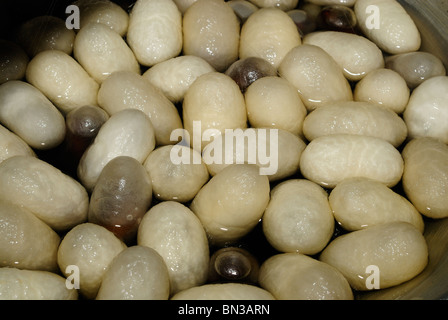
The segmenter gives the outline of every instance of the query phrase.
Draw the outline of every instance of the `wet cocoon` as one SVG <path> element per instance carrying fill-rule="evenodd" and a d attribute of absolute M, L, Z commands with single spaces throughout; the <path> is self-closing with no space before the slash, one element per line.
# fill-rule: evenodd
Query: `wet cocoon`
<path fill-rule="evenodd" d="M 251 164 L 235 164 L 227 167 L 214 176 L 199 192 L 193 200 L 190 207 L 192 211 L 196 214 L 201 221 L 207 233 L 210 242 L 217 245 L 221 244 L 230 243 L 237 240 L 251 231 L 259 221 L 269 201 L 270 188 L 267 176 L 259 175 L 259 166 Z"/>
<path fill-rule="evenodd" d="M 353 231 L 366 228 L 372 226 L 397 221 L 402 221 L 410 223 L 416 227 L 422 233 L 425 226 L 421 215 L 417 210 L 407 199 L 386 186 L 380 182 L 365 178 L 353 178 L 344 180 L 335 187 L 330 193 L 329 200 L 335 218 L 342 228 L 349 231 Z"/>
<path fill-rule="evenodd" d="M 65 174 L 55 167 L 44 161 L 32 156 L 16 156 L 3 161 L 0 165 L 0 198 L 1 198 L 23 207 L 30 211 L 55 230 L 60 231 L 69 229 L 86 220 L 89 200 L 87 192 L 81 184 L 71 177 Z"/>
<path fill-rule="evenodd" d="M 47 98 L 44 94 L 33 86 L 25 82 L 16 80 L 12 80 L 0 85 L 0 121 L 3 125 L 23 139 L 30 147 L 37 149 L 50 149 L 59 145 L 64 139 L 66 130 L 64 117 L 59 111 Z"/>
<path fill-rule="evenodd" d="M 183 17 L 183 51 L 185 55 L 192 55 L 200 57 L 207 61 L 213 68 L 220 72 L 225 71 L 232 63 L 238 59 L 238 50 L 240 43 L 240 25 L 236 15 L 231 7 L 222 0 L 198 0 L 187 9 Z"/>
<path fill-rule="evenodd" d="M 427 80 L 415 89 L 412 93 L 407 106 L 403 114 L 404 119 L 409 131 L 409 138 L 430 137 L 440 140 L 448 145 L 448 76 L 439 76 Z"/>
<path fill-rule="evenodd" d="M 236 83 L 227 75 L 217 72 L 210 72 L 199 77 L 190 87 L 185 95 L 183 103 L 183 123 L 191 138 L 203 140 L 198 142 L 189 145 L 200 152 L 212 137 L 217 135 L 226 129 L 247 128 L 247 117 L 244 97 Z M 200 121 L 201 128 L 200 137 L 195 137 L 193 129 L 193 121 Z M 210 135 L 210 137 L 204 137 L 203 134 L 207 129 L 215 129 Z"/>
<path fill-rule="evenodd" d="M 70 274 L 65 271 L 68 265 L 76 265 L 79 269 L 79 291 L 81 295 L 88 299 L 94 299 L 98 292 L 104 275 L 109 265 L 115 257 L 126 248 L 126 245 L 117 238 L 114 234 L 103 227 L 92 223 L 84 223 L 76 226 L 68 232 L 62 240 L 58 250 L 58 264 L 61 271 L 64 276 L 68 277 Z"/>
<path fill-rule="evenodd" d="M 385 140 L 396 147 L 400 146 L 405 140 L 407 136 L 407 128 L 402 118 L 393 111 L 371 103 L 365 102 L 352 102 L 342 102 L 330 103 L 315 110 L 306 117 L 303 126 L 303 131 L 306 138 L 310 141 L 322 136 L 336 134 L 351 134 L 362 135 L 380 138 Z"/>
<path fill-rule="evenodd" d="M 172 201 L 166 201 L 152 207 L 144 216 L 140 225 L 137 238 L 138 245 L 153 248 L 163 259 L 168 269 L 170 284 L 170 291 L 171 295 L 183 290 L 196 286 L 201 285 L 207 280 L 209 259 L 209 248 L 205 231 L 198 218 L 192 211 L 180 203 Z"/>
<path fill-rule="evenodd" d="M 154 196 L 158 199 L 166 201 L 173 200 L 171 201 L 187 202 L 193 199 L 200 189 L 209 179 L 209 173 L 206 165 L 203 161 L 199 152 L 186 146 L 177 145 L 175 146 L 163 146 L 158 148 L 149 154 L 148 158 L 144 161 L 144 166 L 150 177 Z M 177 163 L 178 158 L 184 159 L 188 159 L 188 161 Z"/>
<path fill-rule="evenodd" d="M 261 265 L 259 277 L 259 282 L 261 286 L 272 294 L 277 300 L 353 300 L 353 294 L 349 284 L 342 274 L 336 268 L 305 255 L 298 253 L 285 253 L 272 256 Z"/>
<path fill-rule="evenodd" d="M 372 71 L 357 83 L 354 90 L 354 100 L 359 101 L 363 101 L 378 104 L 393 111 L 398 114 L 403 113 L 408 103 L 410 95 L 410 90 L 407 85 L 405 80 L 395 71 L 388 69 L 381 68 Z"/>
<path fill-rule="evenodd" d="M 196 79 L 203 74 L 215 71 L 215 69 L 206 61 L 202 58 L 191 55 L 185 55 L 169 59 L 159 63 L 148 69 L 143 75 L 150 83 L 161 90 L 170 101 L 174 103 L 182 101 L 187 90 Z"/>
<path fill-rule="evenodd" d="M 306 35 L 303 40 L 304 44 L 319 46 L 332 56 L 342 69 L 346 78 L 352 81 L 359 81 L 371 71 L 384 67 L 384 59 L 381 50 L 371 41 L 364 37 L 350 33 L 331 31 L 324 31 L 311 33 Z"/>
<path fill-rule="evenodd" d="M 254 4 L 258 7 L 260 8 L 269 7 L 275 7 L 285 11 L 294 9 L 297 5 L 299 1 L 297 0 L 250 0 L 250 2 Z"/>
<path fill-rule="evenodd" d="M 154 249 L 148 247 L 138 246 L 134 246 L 125 249 L 114 258 L 108 267 L 103 277 L 101 285 L 95 300 L 167 300 L 169 296 L 169 277 L 167 268 L 163 259 Z"/>
<path fill-rule="evenodd" d="M 380 290 L 400 284 L 415 277 L 424 269 L 428 262 L 428 250 L 425 239 L 420 231 L 407 222 L 392 222 L 385 224 L 377 225 L 343 235 L 332 241 L 324 250 L 320 256 L 319 260 L 329 264 L 338 269 L 348 281 L 353 289 L 362 291 L 369 290 L 367 286 L 368 278 L 372 273 L 368 271 L 367 266 L 374 266 L 378 267 L 379 282 Z"/>
<path fill-rule="evenodd" d="M 302 136 L 302 127 L 307 111 L 297 92 L 297 89 L 285 79 L 279 77 L 267 76 L 259 79 L 250 85 L 245 93 L 245 97 L 248 119 L 252 127 L 266 127 L 282 129 L 289 131 L 298 136 Z"/>
<path fill-rule="evenodd" d="M 33 270 L 22 270 L 15 268 L 0 268 L 0 300 L 78 300 L 78 294 L 77 290 L 66 288 L 66 279 L 52 272 Z"/>
<path fill-rule="evenodd" d="M 18 136 L 7 129 L 0 124 L 0 163 L 5 160 L 11 157 L 19 155 L 28 156 L 36 156 L 34 152 L 26 142 Z"/>
<path fill-rule="evenodd" d="M 176 129 L 183 127 L 178 111 L 172 102 L 156 87 L 140 75 L 129 71 L 120 71 L 112 74 L 102 83 L 98 93 L 98 104 L 111 115 L 123 110 L 130 109 L 135 109 L 140 110 L 150 118 L 155 134 L 157 145 L 175 144 L 170 139 L 171 132 Z"/>
<path fill-rule="evenodd" d="M 444 143 L 432 138 L 418 138 L 410 141 L 403 150 L 402 155 L 405 163 L 402 182 L 404 190 L 408 198 L 419 211 L 419 212 L 428 217 L 436 219 L 448 217 L 448 146 Z"/>
<path fill-rule="evenodd" d="M 46 50 L 36 55 L 30 62 L 27 67 L 26 76 L 27 81 L 45 94 L 64 115 L 76 108 L 86 105 L 97 105 L 97 95 L 99 87 L 98 83 L 92 78 L 89 75 L 77 61 L 69 55 L 59 50 Z"/>
<path fill-rule="evenodd" d="M 194 287 L 182 291 L 173 296 L 170 300 L 275 300 L 275 299 L 270 292 L 257 286 L 239 283 L 221 283 L 219 284 L 208 284 Z"/>
<path fill-rule="evenodd" d="M 126 11 L 117 4 L 108 0 L 98 0 L 94 1 L 88 0 L 79 0 L 72 3 L 80 8 L 80 25 L 81 29 L 88 24 L 92 22 L 104 24 L 121 36 L 125 36 L 128 28 L 129 21 L 129 17 Z"/>
<path fill-rule="evenodd" d="M 119 71 L 131 71 L 140 74 L 140 66 L 135 57 L 134 54 L 120 35 L 104 24 L 92 22 L 80 29 L 76 37 L 74 44 L 74 57 L 79 62 L 92 78 L 101 83 L 114 72 Z"/>
<path fill-rule="evenodd" d="M 182 16 L 175 3 L 171 0 L 138 0 L 134 5 L 130 14 L 128 31 L 127 32 L 127 42 L 134 53 L 139 63 L 144 66 L 150 66 L 176 56 L 181 52 L 183 43 L 182 34 Z"/>
<path fill-rule="evenodd" d="M 101 172 L 108 162 L 114 158 L 120 156 L 129 156 L 134 158 L 142 164 L 149 154 L 155 147 L 155 138 L 153 126 L 149 118 L 142 111 L 134 109 L 126 109 L 112 115 L 101 127 L 92 145 L 86 151 L 80 160 L 77 171 L 79 179 L 89 192 L 92 190 L 96 184 Z"/>
<path fill-rule="evenodd" d="M 150 206 L 152 198 L 152 186 L 150 178 L 142 164 L 137 159 L 127 156 L 120 156 L 110 160 L 103 169 L 93 190 L 90 200 L 88 218 L 89 222 L 95 223 L 103 226 L 114 233 L 116 236 L 127 243 L 135 239 L 139 225 L 143 216 Z"/>
<path fill-rule="evenodd" d="M 46 224 L 29 211 L 19 206 L 14 205 L 4 200 L 0 200 L 0 267 L 13 267 L 23 269 L 49 271 L 54 272 L 58 270 L 57 259 L 57 253 L 60 240 L 59 235 Z"/>
<path fill-rule="evenodd" d="M 221 135 L 214 138 L 213 142 L 207 145 L 203 151 L 203 159 L 206 161 L 209 172 L 213 176 L 232 164 L 246 163 L 258 165 L 260 174 L 268 176 L 269 181 L 277 181 L 293 175 L 299 170 L 300 158 L 302 153 L 306 146 L 305 142 L 299 137 L 288 131 L 280 129 L 258 128 L 248 128 L 241 131 L 239 136 L 236 132 Z M 229 153 L 228 146 L 226 142 L 229 138 L 233 139 L 231 145 L 233 148 L 233 153 Z M 221 150 L 221 157 L 218 155 Z"/>
<path fill-rule="evenodd" d="M 353 101 L 352 91 L 348 82 L 343 73 L 342 69 L 332 57 L 325 51 L 322 48 L 312 45 L 303 44 L 294 48 L 288 52 L 278 68 L 279 75 L 287 80 L 296 87 L 302 100 L 309 112 L 321 106 L 330 102 L 345 101 Z"/>
<path fill-rule="evenodd" d="M 354 6 L 354 10 L 358 21 L 358 25 L 364 34 L 380 48 L 387 53 L 392 54 L 396 54 L 416 51 L 420 48 L 421 42 L 420 34 L 413 20 L 398 1 L 394 0 L 357 0 Z M 371 25 L 378 22 L 378 26 Z M 379 17 L 374 15 L 379 13 Z"/>
<path fill-rule="evenodd" d="M 270 201 L 263 215 L 262 223 L 264 235 L 272 246 L 281 252 L 298 252 L 303 254 L 312 255 L 318 253 L 326 246 L 333 234 L 334 228 L 334 218 L 328 200 L 328 196 L 324 189 L 313 182 L 302 179 L 292 179 L 281 183 L 272 189 Z"/>
<path fill-rule="evenodd" d="M 364 177 L 373 179 L 381 182 L 390 187 L 395 186 L 400 180 L 402 176 L 404 167 L 403 160 L 398 150 L 385 140 L 378 138 L 360 135 L 340 134 L 334 134 L 320 137 L 315 139 L 308 144 L 302 154 L 300 162 L 300 168 L 304 177 L 327 188 L 333 188 L 340 182 L 345 179 L 355 177 Z"/>
<path fill-rule="evenodd" d="M 14 42 L 7 40 L 0 40 L 0 84 L 4 83 L 11 80 L 19 80 L 24 78 L 29 58 L 23 49 L 18 45 Z"/>
<path fill-rule="evenodd" d="M 246 22 L 242 25 L 239 52 L 240 59 L 244 59 L 250 57 L 257 57 L 262 58 L 268 61 L 277 69 L 284 58 L 290 50 L 300 45 L 301 40 L 299 32 L 295 24 L 287 13 L 277 8 L 261 8 L 250 15 Z"/>

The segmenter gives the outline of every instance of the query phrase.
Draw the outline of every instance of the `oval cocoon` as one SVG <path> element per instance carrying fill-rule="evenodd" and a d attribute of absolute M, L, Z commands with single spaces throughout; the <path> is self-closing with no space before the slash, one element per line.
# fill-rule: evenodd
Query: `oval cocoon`
<path fill-rule="evenodd" d="M 16 43 L 9 40 L 3 40 L 3 38 L 0 42 L 0 84 L 4 83 L 11 80 L 19 80 L 24 78 L 29 59 L 23 48 L 16 44 Z"/>
<path fill-rule="evenodd" d="M 154 196 L 158 199 L 166 201 L 173 200 L 171 201 L 186 202 L 192 200 L 199 190 L 209 180 L 209 173 L 206 165 L 203 161 L 199 152 L 186 146 L 177 145 L 175 146 L 162 146 L 153 151 L 144 162 L 144 166 L 150 177 Z"/>
<path fill-rule="evenodd" d="M 149 118 L 142 111 L 134 109 L 126 109 L 112 115 L 101 127 L 93 143 L 85 152 L 80 160 L 77 171 L 78 176 L 82 184 L 90 191 L 94 188 L 101 172 L 108 162 L 114 158 L 120 156 L 126 156 L 133 157 L 141 163 L 146 159 L 149 154 L 155 147 L 155 138 L 153 126 Z"/>
<path fill-rule="evenodd" d="M 162 257 L 167 267 L 170 281 L 170 289 L 171 295 L 183 290 L 196 286 L 204 284 L 207 279 L 208 274 L 209 254 L 209 249 L 205 231 L 199 220 L 192 211 L 180 203 L 172 201 L 166 201 L 153 206 L 144 216 L 139 228 L 137 240 L 138 245 L 152 248 L 158 252 Z"/>
<path fill-rule="evenodd" d="M 420 34 L 413 20 L 398 1 L 394 0 L 357 0 L 354 6 L 354 10 L 358 21 L 358 25 L 362 32 L 380 48 L 387 53 L 394 54 L 416 51 L 420 48 L 421 42 Z"/>
<path fill-rule="evenodd" d="M 342 228 L 349 231 L 353 231 L 366 228 L 375 225 L 398 221 L 403 221 L 413 224 L 422 233 L 425 226 L 421 215 L 417 210 L 407 199 L 386 186 L 380 182 L 365 178 L 354 178 L 344 180 L 335 187 L 330 193 L 329 200 L 335 218 Z"/>
<path fill-rule="evenodd" d="M 114 73 L 103 82 L 98 93 L 98 104 L 111 115 L 126 109 L 136 109 L 145 113 L 151 120 L 155 133 L 156 141 L 157 145 L 175 144 L 170 140 L 171 132 L 176 129 L 183 127 L 179 113 L 173 103 L 169 101 L 162 92 L 140 75 L 129 71 L 121 71 Z"/>
<path fill-rule="evenodd" d="M 4 160 L 17 155 L 30 156 L 36 156 L 34 152 L 28 144 L 22 139 L 18 136 L 1 125 L 0 126 L 0 164 Z"/>
<path fill-rule="evenodd" d="M 183 120 L 184 126 L 190 136 L 193 140 L 192 147 L 196 150 L 201 151 L 212 137 L 224 132 L 226 129 L 247 128 L 247 117 L 244 97 L 236 83 L 227 75 L 217 72 L 210 72 L 199 77 L 190 87 L 185 95 L 183 103 Z"/>
<path fill-rule="evenodd" d="M 0 267 L 5 267 L 56 272 L 58 270 L 57 259 L 57 253 L 60 239 L 59 235 L 46 224 L 29 211 L 19 206 L 10 203 L 4 200 L 0 200 Z"/>
<path fill-rule="evenodd" d="M 26 73 L 26 78 L 29 83 L 33 85 L 46 95 L 64 115 L 76 108 L 86 105 L 97 105 L 97 97 L 99 86 L 97 82 L 92 78 L 89 75 L 77 61 L 69 55 L 59 50 L 47 50 L 38 54 L 29 62 Z"/>
<path fill-rule="evenodd" d="M 298 252 L 303 254 L 312 255 L 318 253 L 326 246 L 333 234 L 334 228 L 334 218 L 328 200 L 328 196 L 325 190 L 321 187 L 313 182 L 302 179 L 290 179 L 275 186 L 271 192 L 271 199 L 263 215 L 262 223 L 264 235 L 270 244 L 280 252 Z"/>
<path fill-rule="evenodd" d="M 405 122 L 408 127 L 409 134 L 409 138 L 430 137 L 441 140 L 448 145 L 448 128 L 446 124 L 448 123 L 448 76 L 439 76 L 427 80 L 415 89 L 412 93 L 403 115 Z"/>
<path fill-rule="evenodd" d="M 141 65 L 150 66 L 176 56 L 181 52 L 183 43 L 182 34 L 182 16 L 175 3 L 171 0 L 138 0 L 134 5 L 130 14 L 128 31 L 127 32 L 127 42 Z"/>
<path fill-rule="evenodd" d="M 385 140 L 378 138 L 360 135 L 338 134 L 318 137 L 310 142 L 305 149 L 302 154 L 300 162 L 300 168 L 304 177 L 327 188 L 333 188 L 340 182 L 345 179 L 355 177 L 364 177 L 373 179 L 381 182 L 390 187 L 395 186 L 400 180 L 402 176 L 404 167 L 403 160 L 398 150 Z"/>
<path fill-rule="evenodd" d="M 248 119 L 252 127 L 266 127 L 282 129 L 289 131 L 299 136 L 302 136 L 302 127 L 307 111 L 299 96 L 296 88 L 286 80 L 279 77 L 268 76 L 259 79 L 250 85 L 244 95 L 247 109 Z"/>
<path fill-rule="evenodd" d="M 349 284 L 342 274 L 338 270 L 331 266 L 305 255 L 297 253 L 284 253 L 274 255 L 267 259 L 260 267 L 259 282 L 261 286 L 272 294 L 277 300 L 353 300 L 353 294 Z"/>
<path fill-rule="evenodd" d="M 257 286 L 239 283 L 220 283 L 218 284 L 207 284 L 190 288 L 182 291 L 173 296 L 170 300 L 275 300 L 275 298 L 267 291 Z"/>
<path fill-rule="evenodd" d="M 277 69 L 284 58 L 290 50 L 301 44 L 301 38 L 298 30 L 295 24 L 289 16 L 282 10 L 278 8 L 261 8 L 250 15 L 246 22 L 243 25 L 241 29 L 241 35 L 239 51 L 239 58 L 244 59 L 250 57 L 257 57 L 262 58 L 268 61 Z"/>
<path fill-rule="evenodd" d="M 190 55 L 182 55 L 159 63 L 148 69 L 143 75 L 150 83 L 161 90 L 170 101 L 174 103 L 182 101 L 187 90 L 196 79 L 203 74 L 215 71 L 215 69 L 206 61 L 202 58 Z"/>
<path fill-rule="evenodd" d="M 306 146 L 305 142 L 297 136 L 286 130 L 266 128 L 248 128 L 244 130 L 229 131 L 220 136 L 216 136 L 213 141 L 204 148 L 203 153 L 203 158 L 211 175 L 214 176 L 228 166 L 234 164 L 239 164 L 243 163 L 256 164 L 259 166 L 259 173 L 268 177 L 269 181 L 277 181 L 293 175 L 299 170 L 300 158 L 301 154 Z"/>
<path fill-rule="evenodd" d="M 167 300 L 169 296 L 169 277 L 167 268 L 163 259 L 154 249 L 148 247 L 138 246 L 134 246 L 125 249 L 118 254 L 112 261 L 104 274 L 96 300 Z"/>
<path fill-rule="evenodd" d="M 52 272 L 33 270 L 22 270 L 15 268 L 0 268 L 0 300 L 77 300 L 78 296 L 77 290 L 66 288 L 66 279 Z"/>
<path fill-rule="evenodd" d="M 304 44 L 294 48 L 288 52 L 278 68 L 279 75 L 287 80 L 296 87 L 302 100 L 309 112 L 319 107 L 330 102 L 345 101 L 353 101 L 352 91 L 349 84 L 343 73 L 342 69 L 332 57 L 328 53 L 318 46 Z"/>
<path fill-rule="evenodd" d="M 126 245 L 117 238 L 114 234 L 103 227 L 92 223 L 84 223 L 76 226 L 68 232 L 62 240 L 58 250 L 58 264 L 62 274 L 66 277 L 70 276 L 70 272 L 67 272 L 67 266 L 74 265 L 79 268 L 79 291 L 82 296 L 88 299 L 94 299 L 98 292 L 104 275 L 108 267 L 115 257 L 126 248 Z"/>
<path fill-rule="evenodd" d="M 421 232 L 412 225 L 406 222 L 392 222 L 386 224 L 376 225 L 340 236 L 331 242 L 324 250 L 320 256 L 320 261 L 330 264 L 341 272 L 355 290 L 368 290 L 369 278 L 372 272 L 367 267 L 374 266 L 379 278 L 379 288 L 383 289 L 400 284 L 415 277 L 424 269 L 428 262 L 428 250 L 426 242 Z"/>
<path fill-rule="evenodd" d="M 64 139 L 66 130 L 64 117 L 59 111 L 47 98 L 44 94 L 33 86 L 25 82 L 16 80 L 12 80 L 5 83 L 0 86 L 0 122 L 24 140 L 30 147 L 38 149 L 51 149 L 61 144 Z"/>
<path fill-rule="evenodd" d="M 88 211 L 89 199 L 88 195 L 84 187 L 77 181 L 71 177 L 65 174 L 55 167 L 44 161 L 32 156 L 15 156 L 0 163 L 0 197 L 15 204 L 26 208 L 51 227 L 56 230 L 61 231 L 69 229 L 86 220 Z"/>
<path fill-rule="evenodd" d="M 259 166 L 251 164 L 234 164 L 225 168 L 217 174 L 205 184 L 193 200 L 190 207 L 192 211 L 196 214 L 201 221 L 211 242 L 216 245 L 234 242 L 251 231 L 259 221 L 269 201 L 270 189 L 268 177 L 259 174 Z"/>
<path fill-rule="evenodd" d="M 221 0 L 198 0 L 189 7 L 185 12 L 183 18 L 183 53 L 186 55 L 192 55 L 200 57 L 207 61 L 213 68 L 220 72 L 225 71 L 232 63 L 238 59 L 238 50 L 240 42 L 240 25 L 236 15 L 233 10 L 228 4 Z"/>
<path fill-rule="evenodd" d="M 395 147 L 400 146 L 405 140 L 407 136 L 407 128 L 402 118 L 393 111 L 371 103 L 351 101 L 353 102 L 346 102 L 330 103 L 315 110 L 306 117 L 303 126 L 303 131 L 306 138 L 311 141 L 318 137 L 335 134 L 351 134 L 362 135 L 380 138 L 387 141 Z"/>
<path fill-rule="evenodd" d="M 330 31 L 323 31 L 321 32 L 314 32 L 306 35 L 303 40 L 304 44 L 319 46 L 332 56 L 342 69 L 346 78 L 352 81 L 358 81 L 370 72 L 379 68 L 383 68 L 385 63 L 382 52 L 373 42 L 364 37 L 354 34 L 342 32 Z"/>
<path fill-rule="evenodd" d="M 74 44 L 74 57 L 90 75 L 94 79 L 100 84 L 112 73 L 118 71 L 131 71 L 140 74 L 140 66 L 135 57 L 134 54 L 120 35 L 104 24 L 93 22 L 81 28 L 77 34 Z"/>
<path fill-rule="evenodd" d="M 404 170 L 402 182 L 404 190 L 408 198 L 421 213 L 426 216 L 434 219 L 448 217 L 448 146 L 442 142 L 436 140 L 432 138 L 419 138 L 410 141 L 403 150 L 402 154 L 404 161 Z"/>

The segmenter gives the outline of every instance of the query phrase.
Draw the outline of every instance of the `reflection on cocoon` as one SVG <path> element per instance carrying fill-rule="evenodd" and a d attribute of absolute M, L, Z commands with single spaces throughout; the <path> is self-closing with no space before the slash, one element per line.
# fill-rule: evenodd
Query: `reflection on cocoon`
<path fill-rule="evenodd" d="M 91 196 L 88 217 L 89 222 L 95 223 L 103 226 L 125 242 L 129 242 L 135 238 L 141 219 L 148 209 L 151 203 L 152 195 L 151 181 L 145 169 L 141 163 L 134 158 L 126 156 L 120 156 L 111 160 L 103 169 L 94 188 Z"/>

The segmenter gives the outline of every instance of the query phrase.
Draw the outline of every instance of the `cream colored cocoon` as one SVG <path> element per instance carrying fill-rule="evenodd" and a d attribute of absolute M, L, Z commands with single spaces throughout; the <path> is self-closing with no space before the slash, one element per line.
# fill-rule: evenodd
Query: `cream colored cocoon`
<path fill-rule="evenodd" d="M 207 284 L 190 288 L 182 291 L 178 293 L 171 298 L 173 300 L 223 300 L 221 301 L 230 300 L 275 300 L 271 293 L 257 286 L 248 284 L 238 283 L 220 283 L 218 284 Z"/>
<path fill-rule="evenodd" d="M 258 7 L 260 8 L 269 7 L 275 7 L 280 9 L 284 11 L 286 11 L 294 9 L 297 5 L 299 1 L 297 0 L 249 0 L 250 2 L 254 4 Z"/>
<path fill-rule="evenodd" d="M 66 129 L 65 120 L 63 116 L 59 111 L 48 99 L 43 93 L 33 86 L 23 81 L 16 80 L 12 80 L 0 85 L 0 123 L 16 134 L 21 138 L 31 147 L 37 149 L 51 149 L 61 144 L 64 139 Z"/>
<path fill-rule="evenodd" d="M 123 110 L 130 109 L 135 109 L 140 110 L 150 118 L 155 132 L 156 144 L 161 145 L 173 144 L 177 141 L 171 141 L 170 137 L 173 130 L 183 127 L 179 113 L 173 103 L 156 87 L 143 77 L 135 72 L 125 71 L 120 71 L 112 74 L 102 83 L 98 93 L 98 104 L 111 115 Z"/>
<path fill-rule="evenodd" d="M 314 32 L 306 35 L 302 43 L 319 46 L 332 56 L 342 69 L 346 78 L 352 81 L 359 81 L 370 72 L 379 68 L 383 68 L 385 63 L 382 52 L 373 42 L 364 37 L 350 33 L 331 31 L 324 31 L 320 32 Z"/>
<path fill-rule="evenodd" d="M 428 262 L 428 248 L 422 233 L 408 222 L 393 222 L 369 227 L 365 229 L 352 232 L 338 237 L 329 244 L 320 255 L 320 261 L 327 263 L 338 269 L 345 277 L 353 288 L 360 291 L 369 290 L 369 285 L 372 285 L 372 279 L 368 279 L 373 273 L 368 267 L 372 266 L 377 277 L 376 284 L 382 289 L 400 284 L 415 277 L 425 268 Z"/>
<path fill-rule="evenodd" d="M 180 11 L 172 0 L 138 0 L 134 5 L 130 14 L 128 31 L 127 32 L 127 42 L 141 65 L 150 66 L 176 56 L 181 52 L 183 43 L 182 34 L 182 16 Z"/>
<path fill-rule="evenodd" d="M 297 253 L 283 253 L 274 255 L 264 261 L 260 268 L 259 281 L 260 285 L 274 296 L 277 300 L 353 300 L 353 294 L 349 284 L 343 275 L 335 268 L 327 264 L 303 254 Z"/>
<path fill-rule="evenodd" d="M 402 182 L 404 190 L 408 198 L 421 213 L 426 216 L 435 219 L 448 217 L 448 146 L 442 142 L 432 138 L 418 138 L 410 141 L 405 147 L 402 152 L 404 163 L 404 170 Z"/>
<path fill-rule="evenodd" d="M 158 252 L 162 257 L 168 269 L 170 284 L 170 291 L 171 295 L 183 290 L 203 284 L 207 281 L 209 262 L 209 248 L 206 234 L 204 228 L 196 215 L 189 209 L 180 203 L 172 201 L 166 201 L 153 206 L 142 219 L 137 236 L 137 241 L 138 245 L 152 248 Z"/>
<path fill-rule="evenodd" d="M 308 144 L 302 154 L 300 162 L 300 168 L 304 177 L 327 188 L 333 188 L 340 182 L 345 179 L 355 177 L 364 177 L 373 179 L 381 182 L 390 187 L 395 186 L 401 179 L 403 172 L 404 164 L 400 153 L 395 147 L 385 140 L 378 138 L 360 135 L 340 134 L 334 134 L 320 137 L 315 139 Z"/>
<path fill-rule="evenodd" d="M 342 228 L 349 231 L 353 231 L 366 228 L 375 225 L 398 221 L 402 221 L 411 223 L 422 233 L 424 229 L 424 224 L 422 216 L 412 204 L 404 197 L 378 181 L 361 177 L 344 180 L 335 187 L 330 193 L 329 200 L 335 218 Z"/>
<path fill-rule="evenodd" d="M 35 270 L 22 270 L 15 268 L 0 268 L 0 300 L 77 300 L 78 296 L 77 290 L 73 289 L 68 289 L 66 286 L 66 279 L 59 275 L 51 272 Z"/>
<path fill-rule="evenodd" d="M 287 80 L 296 87 L 302 100 L 309 112 L 330 102 L 347 101 L 353 101 L 353 96 L 352 91 L 348 81 L 344 75 L 342 69 L 334 59 L 324 50 L 317 46 L 304 44 L 294 48 L 288 52 L 278 68 L 279 75 Z"/>
<path fill-rule="evenodd" d="M 270 191 L 269 181 L 267 177 L 259 174 L 259 166 L 252 164 L 235 164 L 225 168 L 217 174 L 201 189 L 193 200 L 190 207 L 192 211 L 196 214 L 201 221 L 207 233 L 210 242 L 214 244 L 223 244 L 232 242 L 242 237 L 251 231 L 259 221 L 269 201 Z"/>
<path fill-rule="evenodd" d="M 26 80 L 45 94 L 64 115 L 76 108 L 86 105 L 97 105 L 97 96 L 99 88 L 98 84 L 83 68 L 73 57 L 59 50 L 47 50 L 38 54 L 29 62 L 26 73 Z"/>
<path fill-rule="evenodd" d="M 30 211 L 55 230 L 60 231 L 67 230 L 86 220 L 88 211 L 89 199 L 88 195 L 84 187 L 77 181 L 71 177 L 65 174 L 55 167 L 44 161 L 32 156 L 16 156 L 3 161 L 0 165 L 0 198 L 25 208 Z"/>
<path fill-rule="evenodd" d="M 35 152 L 31 148 L 26 142 L 17 135 L 7 129 L 0 124 L 0 163 L 5 160 L 11 157 L 19 155 L 28 156 L 36 156 Z"/>
<path fill-rule="evenodd" d="M 129 21 L 129 15 L 121 6 L 116 3 L 109 0 L 78 0 L 72 3 L 80 8 L 80 27 L 82 28 L 91 22 L 104 24 L 121 36 L 125 36 L 127 32 Z"/>
<path fill-rule="evenodd" d="M 104 24 L 92 22 L 80 29 L 76 37 L 74 44 L 74 57 L 90 75 L 94 79 L 99 83 L 101 83 L 114 72 L 119 71 L 131 71 L 140 74 L 140 66 L 132 51 L 128 46 L 123 38 L 116 32 Z"/>
<path fill-rule="evenodd" d="M 133 246 L 122 250 L 112 261 L 108 267 L 103 277 L 100 288 L 95 300 L 167 300 L 169 297 L 169 277 L 166 265 L 162 257 L 152 248 L 140 246 Z"/>
<path fill-rule="evenodd" d="M 232 8 L 222 0 L 198 0 L 187 9 L 183 17 L 183 53 L 186 55 L 192 55 L 200 57 L 204 59 L 214 68 L 220 72 L 225 71 L 232 63 L 238 59 L 238 51 L 240 43 L 240 24 L 236 15 Z"/>
<path fill-rule="evenodd" d="M 392 54 L 396 54 L 416 51 L 420 48 L 421 42 L 421 36 L 413 20 L 399 2 L 395 0 L 357 0 L 354 6 L 354 10 L 358 21 L 358 25 L 367 38 L 373 41 L 381 49 L 387 53 Z"/>
<path fill-rule="evenodd" d="M 241 37 L 239 51 L 239 56 L 241 60 L 250 57 L 257 57 L 262 58 L 268 61 L 277 69 L 288 52 L 302 43 L 299 32 L 295 24 L 286 12 L 278 8 L 262 8 L 252 13 L 249 17 L 241 29 Z"/>
<path fill-rule="evenodd" d="M 129 156 L 135 158 L 142 164 L 149 154 L 155 147 L 155 138 L 154 129 L 150 120 L 142 111 L 134 109 L 126 109 L 112 115 L 101 127 L 94 141 L 84 153 L 79 163 L 77 170 L 78 177 L 89 192 L 94 188 L 101 172 L 108 162 L 112 159 L 119 156 Z"/>
<path fill-rule="evenodd" d="M 396 147 L 400 146 L 406 139 L 408 130 L 404 121 L 393 111 L 372 103 L 351 101 L 345 102 L 330 103 L 315 110 L 306 117 L 303 126 L 303 131 L 306 138 L 311 141 L 318 137 L 334 134 L 351 134 L 362 135 L 380 138 L 385 140 Z"/>
<path fill-rule="evenodd" d="M 67 277 L 71 274 L 66 267 L 73 265 L 79 268 L 79 293 L 84 297 L 88 299 L 93 299 L 96 297 L 106 270 L 115 257 L 126 248 L 125 244 L 117 238 L 114 234 L 103 227 L 92 223 L 84 223 L 78 225 L 69 231 L 62 240 L 58 250 L 58 265 L 63 275 Z"/>
<path fill-rule="evenodd" d="M 203 74 L 215 71 L 215 69 L 205 60 L 197 56 L 189 55 L 182 55 L 159 63 L 148 69 L 143 75 L 150 83 L 161 90 L 170 101 L 174 103 L 182 101 L 187 90 L 196 79 Z"/>
<path fill-rule="evenodd" d="M 314 182 L 302 179 L 290 179 L 275 186 L 271 192 L 271 199 L 263 215 L 262 223 L 264 235 L 270 244 L 280 252 L 297 252 L 309 255 L 317 254 L 326 246 L 332 236 L 335 227 L 333 214 L 328 201 L 328 196 L 325 190 Z"/>
<path fill-rule="evenodd" d="M 34 270 L 38 270 L 55 272 L 58 270 L 57 259 L 57 253 L 60 240 L 59 235 L 40 219 L 27 210 L 4 200 L 0 200 L 0 267 L 7 267 Z"/>

